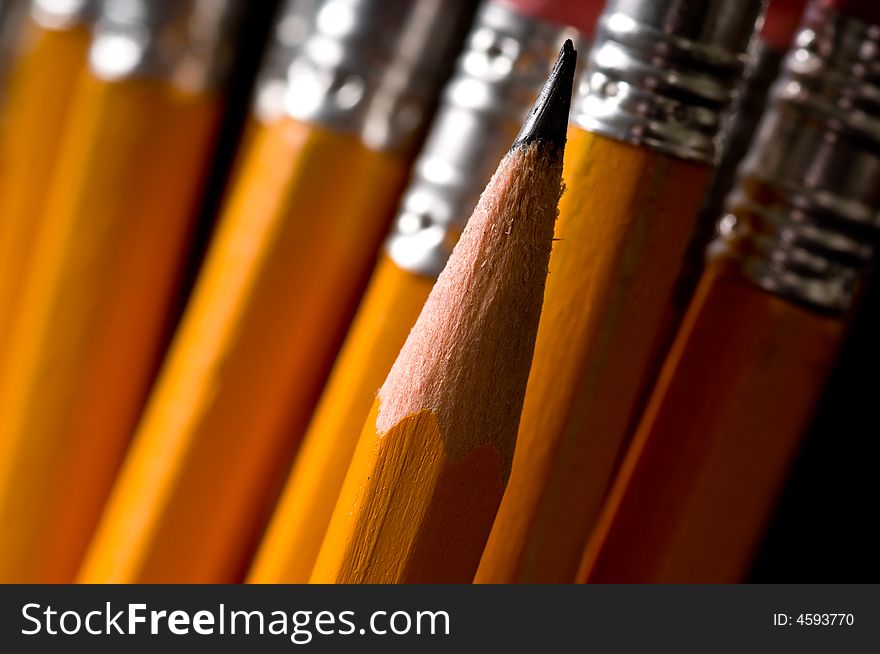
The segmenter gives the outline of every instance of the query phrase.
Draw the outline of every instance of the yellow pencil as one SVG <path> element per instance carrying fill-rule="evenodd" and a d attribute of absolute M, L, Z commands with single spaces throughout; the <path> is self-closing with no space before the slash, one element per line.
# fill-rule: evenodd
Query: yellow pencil
<path fill-rule="evenodd" d="M 561 203 L 546 295 L 510 481 L 476 578 L 481 582 L 573 582 L 579 560 L 624 443 L 644 386 L 654 373 L 664 320 L 711 172 L 717 135 L 738 78 L 762 2 L 739 3 L 668 0 L 612 0 L 606 5 L 573 115 L 565 166 L 566 195 Z"/>
<path fill-rule="evenodd" d="M 562 159 L 577 56 L 569 39 L 565 45 L 533 109 L 484 192 L 379 393 L 364 426 L 310 580 L 316 583 L 459 583 L 471 581 L 507 479 L 537 329 L 561 186 Z"/>
<path fill-rule="evenodd" d="M 217 90 L 234 4 L 211 0 L 144 2 L 112 0 L 104 4 L 90 48 L 89 67 L 76 86 L 70 118 L 49 192 L 41 235 L 10 342 L 10 354 L 0 384 L 0 530 L 0 581 L 65 582 L 73 579 L 145 399 L 174 304 L 177 278 L 181 269 L 220 108 Z"/>
<path fill-rule="evenodd" d="M 86 63 L 90 37 L 90 24 L 94 16 L 94 1 L 59 6 L 55 3 L 34 0 L 28 4 L 28 12 L 23 25 L 16 26 L 24 32 L 11 48 L 10 77 L 0 113 L 0 363 L 0 369 L 8 363 L 8 342 L 23 287 L 27 278 L 47 196 L 45 185 L 54 168 L 70 105 L 69 99 Z"/>
<path fill-rule="evenodd" d="M 470 9 L 468 2 L 362 0 L 345 2 L 323 1 L 315 10 L 307 39 L 289 63 L 285 115 L 255 129 L 207 261 L 79 579 L 92 582 L 224 582 L 241 578 L 339 345 L 385 232 L 417 142 L 429 118 L 451 53 L 460 45 Z"/>
<path fill-rule="evenodd" d="M 304 583 L 308 581 L 354 450 L 360 432 L 374 398 L 416 320 L 436 279 L 488 180 L 521 125 L 547 69 L 556 56 L 559 42 L 576 31 L 570 24 L 589 29 L 599 3 L 542 3 L 543 12 L 559 9 L 565 24 L 549 22 L 540 14 L 525 13 L 510 3 L 490 2 L 484 5 L 471 31 L 466 50 L 460 55 L 456 74 L 447 85 L 442 104 L 403 198 L 392 231 L 319 403 L 248 579 L 256 583 Z"/>

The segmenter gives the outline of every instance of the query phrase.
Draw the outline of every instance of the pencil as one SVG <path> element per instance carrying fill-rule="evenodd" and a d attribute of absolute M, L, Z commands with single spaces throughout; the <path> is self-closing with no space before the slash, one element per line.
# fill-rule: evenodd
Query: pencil
<path fill-rule="evenodd" d="M 45 183 L 54 167 L 69 108 L 69 98 L 86 64 L 95 1 L 64 5 L 35 0 L 28 3 L 23 25 L 17 26 L 23 34 L 10 45 L 11 68 L 0 117 L 0 361 L 8 362 L 8 343 L 21 294 L 29 270 L 46 200 Z"/>
<path fill-rule="evenodd" d="M 360 433 L 377 391 L 387 375 L 480 195 L 524 120 L 547 69 L 556 57 L 559 43 L 579 29 L 587 33 L 599 10 L 596 2 L 574 3 L 547 2 L 523 12 L 515 3 L 489 2 L 481 9 L 468 39 L 468 46 L 459 57 L 456 73 L 447 85 L 443 101 L 400 204 L 392 230 L 303 441 L 279 503 L 248 578 L 256 583 L 307 583 Z M 555 23 L 545 19 L 548 12 Z"/>
<path fill-rule="evenodd" d="M 32 276 L 23 293 L 0 390 L 0 528 L 6 535 L 0 542 L 0 581 L 67 582 L 73 579 L 142 406 L 161 351 L 175 300 L 175 291 L 220 108 L 217 91 L 233 4 L 169 2 L 103 4 L 90 49 L 89 66 L 77 84 L 71 114 L 47 201 L 44 227 L 34 255 Z M 131 57 L 116 56 L 123 43 Z"/>
<path fill-rule="evenodd" d="M 875 248 L 880 215 L 880 162 L 878 132 L 870 126 L 877 116 L 876 104 L 861 101 L 877 94 L 877 79 L 869 73 L 880 27 L 880 13 L 858 3 L 815 2 L 808 10 L 778 83 L 720 222 L 721 236 L 673 346 L 583 559 L 579 579 L 592 582 L 738 582 L 744 579 L 791 462 L 832 365 Z"/>
<path fill-rule="evenodd" d="M 524 406 L 511 478 L 476 579 L 480 582 L 571 582 L 622 447 L 629 435 L 630 423 L 646 383 L 659 362 L 653 361 L 668 307 L 712 169 L 716 137 L 742 66 L 762 3 L 684 2 L 677 0 L 613 0 L 606 5 L 573 112 L 565 170 L 566 195 L 561 204 L 543 314 Z"/>
<path fill-rule="evenodd" d="M 289 64 L 286 114 L 274 122 L 258 124 L 201 274 L 80 577 L 89 582 L 231 582 L 242 578 L 333 359 L 389 223 L 415 148 L 430 115 L 451 55 L 460 45 L 470 6 L 463 1 L 405 0 L 338 3 L 326 0 L 315 9 L 308 36 Z"/>
<path fill-rule="evenodd" d="M 506 483 L 537 329 L 561 186 L 562 161 L 576 58 L 571 40 L 566 42 L 544 88 L 512 146 L 487 187 L 383 385 L 363 429 L 310 581 L 317 583 L 459 583 L 471 581 Z"/>

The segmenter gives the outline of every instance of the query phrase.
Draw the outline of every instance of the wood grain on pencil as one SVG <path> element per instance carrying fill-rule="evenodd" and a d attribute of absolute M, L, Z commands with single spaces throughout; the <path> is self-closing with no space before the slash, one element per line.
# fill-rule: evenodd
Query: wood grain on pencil
<path fill-rule="evenodd" d="M 477 576 L 479 583 L 524 583 L 573 582 L 588 533 L 592 527 L 624 443 L 646 373 L 652 369 L 651 358 L 710 173 L 709 168 L 614 140 L 572 127 L 565 166 L 566 195 L 561 202 L 541 324 L 526 396 L 511 478 Z"/>
<path fill-rule="evenodd" d="M 667 360 L 637 432 L 613 486 L 582 563 L 579 581 L 605 583 L 735 583 L 743 580 L 781 484 L 835 357 L 845 324 L 841 318 L 817 313 L 757 288 L 730 265 L 720 261 L 707 270 Z"/>
<path fill-rule="evenodd" d="M 539 316 L 561 184 L 562 156 L 575 59 L 571 42 L 567 42 L 544 90 L 518 138 L 488 186 L 377 397 L 358 445 L 311 579 L 316 583 L 401 582 L 469 582 L 473 576 L 507 479 Z"/>

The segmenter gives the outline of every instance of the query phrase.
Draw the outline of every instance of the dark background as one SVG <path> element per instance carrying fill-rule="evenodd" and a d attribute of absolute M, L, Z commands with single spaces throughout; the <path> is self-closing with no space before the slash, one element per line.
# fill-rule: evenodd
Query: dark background
<path fill-rule="evenodd" d="M 863 298 L 838 364 L 830 380 L 811 430 L 807 436 L 754 567 L 751 580 L 755 582 L 880 582 L 880 478 L 878 474 L 880 423 L 880 385 L 878 379 L 880 359 L 880 277 L 875 273 Z"/>

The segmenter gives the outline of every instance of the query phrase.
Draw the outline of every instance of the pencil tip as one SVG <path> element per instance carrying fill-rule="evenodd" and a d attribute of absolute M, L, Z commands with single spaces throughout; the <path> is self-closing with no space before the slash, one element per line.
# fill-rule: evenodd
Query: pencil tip
<path fill-rule="evenodd" d="M 556 62 L 541 92 L 514 142 L 513 147 L 529 144 L 536 141 L 543 141 L 560 148 L 565 146 L 568 119 L 571 103 L 577 57 L 572 41 L 568 38 L 563 45 Z"/>

